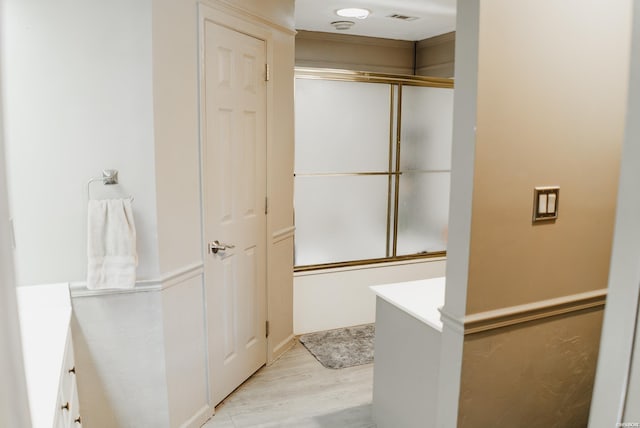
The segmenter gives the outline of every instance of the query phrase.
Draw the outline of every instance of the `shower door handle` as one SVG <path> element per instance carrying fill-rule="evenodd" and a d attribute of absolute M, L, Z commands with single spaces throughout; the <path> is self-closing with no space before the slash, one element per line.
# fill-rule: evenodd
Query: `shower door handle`
<path fill-rule="evenodd" d="M 220 251 L 224 251 L 228 249 L 231 249 L 235 248 L 235 245 L 222 243 L 217 240 L 213 242 L 208 244 L 208 252 L 210 253 L 217 254 L 219 250 Z"/>

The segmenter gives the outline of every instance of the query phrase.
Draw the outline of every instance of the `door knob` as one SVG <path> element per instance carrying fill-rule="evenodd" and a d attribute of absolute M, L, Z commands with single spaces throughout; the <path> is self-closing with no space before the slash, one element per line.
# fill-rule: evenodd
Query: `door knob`
<path fill-rule="evenodd" d="M 213 242 L 208 244 L 208 252 L 210 253 L 217 254 L 219 250 L 220 251 L 226 251 L 224 250 L 235 248 L 235 245 L 220 243 L 217 239 Z"/>

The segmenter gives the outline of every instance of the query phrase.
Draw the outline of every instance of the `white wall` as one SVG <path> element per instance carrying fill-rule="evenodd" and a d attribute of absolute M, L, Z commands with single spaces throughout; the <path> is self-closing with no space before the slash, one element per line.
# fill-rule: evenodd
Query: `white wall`
<path fill-rule="evenodd" d="M 148 292 L 73 298 L 73 314 L 72 327 L 81 413 L 83 417 L 83 425 L 99 428 L 146 426 L 153 427 L 169 427 L 169 411 L 163 333 L 163 317 L 160 292 Z"/>
<path fill-rule="evenodd" d="M 84 281 L 86 277 L 86 184 L 89 179 L 100 175 L 103 169 L 114 168 L 120 171 L 119 189 L 105 189 L 101 183 L 92 184 L 92 193 L 99 197 L 107 195 L 106 191 L 134 196 L 134 213 L 138 234 L 139 278 L 155 277 L 158 272 L 153 126 L 150 0 L 132 2 L 127 0 L 74 2 L 70 1 L 7 0 L 3 22 L 4 96 L 7 154 L 11 213 L 15 223 L 17 278 L 19 286 L 55 282 Z"/>
<path fill-rule="evenodd" d="M 0 384 L 0 426 L 30 426 L 30 422 L 20 338 L 16 300 L 12 240 L 10 226 L 8 199 L 6 181 L 6 167 L 4 151 L 4 137 L 2 109 L 0 104 L 0 350 L 0 370 L 3 380 Z M 2 92 L 2 74 L 0 70 L 0 96 Z M 0 23 L 2 14 L 2 1 L 0 1 Z"/>
<path fill-rule="evenodd" d="M 373 285 L 377 285 L 445 276 L 446 259 L 442 258 L 426 260 L 417 260 L 369 265 L 346 268 L 340 268 L 296 273 L 294 277 L 294 331 L 296 335 L 312 332 L 370 323 L 375 322 L 375 310 L 376 302 L 374 293 L 368 288 Z"/>

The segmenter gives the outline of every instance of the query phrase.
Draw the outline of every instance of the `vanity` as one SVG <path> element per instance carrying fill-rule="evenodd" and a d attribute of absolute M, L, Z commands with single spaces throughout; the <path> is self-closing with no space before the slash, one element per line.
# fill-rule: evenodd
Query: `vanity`
<path fill-rule="evenodd" d="M 444 305 L 445 289 L 445 277 L 369 287 L 376 295 L 376 313 L 375 354 L 372 417 L 378 428 L 427 428 L 435 426 L 436 420 L 438 381 L 438 373 L 440 365 L 442 330 L 439 308 Z"/>
<path fill-rule="evenodd" d="M 71 306 L 68 283 L 37 286 L 17 287 L 17 295 L 26 383 L 32 424 L 32 428 L 79 428 L 82 424 L 79 406 L 72 339 L 70 330 Z"/>

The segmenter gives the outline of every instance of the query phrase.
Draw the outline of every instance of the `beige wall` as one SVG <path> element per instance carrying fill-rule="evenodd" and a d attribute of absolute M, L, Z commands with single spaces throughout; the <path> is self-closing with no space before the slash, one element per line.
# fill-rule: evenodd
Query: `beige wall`
<path fill-rule="evenodd" d="M 455 31 L 417 42 L 340 34 L 299 30 L 297 34 L 295 55 L 297 67 L 331 68 L 387 73 L 416 75 L 452 78 L 454 73 Z"/>
<path fill-rule="evenodd" d="M 455 43 L 455 32 L 451 32 L 416 42 L 415 74 L 425 76 L 452 78 L 454 75 Z"/>
<path fill-rule="evenodd" d="M 584 3 L 577 1 L 540 3 L 528 1 L 496 0 L 480 2 L 479 14 L 476 133 L 466 315 L 458 427 L 507 426 L 585 426 L 587 418 L 601 329 L 602 304 L 587 310 L 576 304 L 588 292 L 606 289 L 611 248 L 621 144 L 625 117 L 630 35 L 630 1 Z M 560 185 L 559 218 L 553 223 L 531 225 L 533 186 Z M 517 312 L 525 308 L 548 316 L 554 298 L 567 298 L 567 314 L 531 322 Z M 468 330 L 470 319 L 490 320 L 509 313 L 515 326 L 502 328 L 494 324 L 488 332 L 474 333 Z M 593 62 L 593 51 L 603 56 Z"/>
<path fill-rule="evenodd" d="M 568 2 L 543 4 L 527 1 L 493 0 L 481 3 L 480 16 L 477 131 L 467 314 L 542 300 L 606 287 L 612 236 L 619 165 L 625 115 L 630 35 L 629 1 L 581 6 L 578 16 Z M 547 185 L 560 185 L 559 217 L 556 222 L 537 225 L 531 224 L 533 187 Z M 598 51 L 600 60 L 593 61 L 593 51 Z"/>
<path fill-rule="evenodd" d="M 296 66 L 303 67 L 345 69 L 351 70 L 403 74 L 413 74 L 414 66 L 414 42 L 406 41 L 331 33 L 304 31 L 300 30 L 297 34 L 295 42 L 295 56 Z"/>

